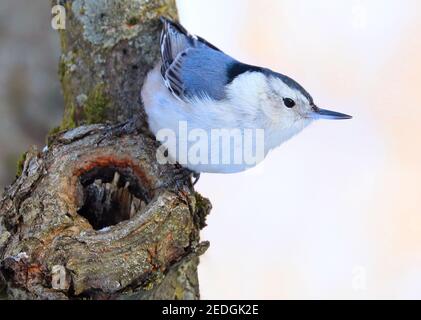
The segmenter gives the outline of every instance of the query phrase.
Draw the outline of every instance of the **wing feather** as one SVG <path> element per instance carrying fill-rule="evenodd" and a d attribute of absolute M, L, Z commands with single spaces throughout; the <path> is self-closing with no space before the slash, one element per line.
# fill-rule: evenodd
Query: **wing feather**
<path fill-rule="evenodd" d="M 182 26 L 165 18 L 161 18 L 164 26 L 161 36 L 161 54 L 162 62 L 161 73 L 164 79 L 165 84 L 175 97 L 185 101 L 189 99 L 201 96 L 206 96 L 218 100 L 222 99 L 225 95 L 225 86 L 228 82 L 228 70 L 230 66 L 235 60 L 201 37 L 193 36 Z"/>

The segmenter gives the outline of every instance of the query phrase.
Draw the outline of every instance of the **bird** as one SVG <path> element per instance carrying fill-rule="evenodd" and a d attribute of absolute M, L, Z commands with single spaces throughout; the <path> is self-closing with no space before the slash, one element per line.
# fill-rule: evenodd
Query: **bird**
<path fill-rule="evenodd" d="M 298 82 L 287 76 L 264 67 L 255 66 L 241 62 L 222 51 L 203 38 L 189 33 L 182 25 L 165 17 L 160 17 L 163 25 L 160 41 L 161 59 L 147 75 L 141 91 L 141 95 L 149 127 L 162 146 L 159 155 L 161 161 L 180 165 L 189 172 L 197 174 L 204 173 L 236 173 L 250 169 L 265 159 L 269 152 L 300 132 L 316 119 L 352 119 L 349 115 L 320 108 L 315 103 L 312 97 Z"/>

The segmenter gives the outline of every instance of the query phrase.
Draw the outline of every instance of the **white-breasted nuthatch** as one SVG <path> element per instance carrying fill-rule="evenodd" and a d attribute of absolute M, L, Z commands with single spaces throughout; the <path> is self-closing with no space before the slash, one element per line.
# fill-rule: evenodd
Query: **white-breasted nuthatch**
<path fill-rule="evenodd" d="M 254 162 L 246 161 L 244 154 L 246 144 L 255 154 L 262 143 L 263 158 L 273 149 L 299 132 L 316 119 L 350 119 L 351 116 L 317 107 L 309 93 L 293 79 L 265 68 L 244 64 L 229 56 L 202 38 L 189 34 L 183 26 L 162 17 L 163 27 L 161 38 L 161 52 L 162 60 L 147 76 L 142 91 L 142 97 L 150 128 L 159 140 L 166 145 L 170 159 L 195 172 L 229 173 L 242 171 L 253 166 L 262 159 Z M 225 142 L 229 142 L 228 158 L 220 155 L 226 150 L 220 144 L 220 134 L 215 142 L 212 130 L 224 129 L 231 134 Z M 251 130 L 255 139 L 250 143 L 244 140 L 248 136 L 245 130 Z M 173 132 L 176 141 L 170 141 L 169 132 Z M 239 133 L 241 139 L 237 140 L 233 136 L 233 132 Z M 263 133 L 260 140 L 256 138 L 259 129 Z M 203 143 L 198 147 L 200 138 Z"/>

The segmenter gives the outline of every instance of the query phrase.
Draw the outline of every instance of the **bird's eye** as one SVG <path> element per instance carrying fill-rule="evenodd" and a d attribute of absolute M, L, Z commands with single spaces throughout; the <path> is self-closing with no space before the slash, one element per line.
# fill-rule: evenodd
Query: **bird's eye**
<path fill-rule="evenodd" d="M 296 105 L 295 104 L 294 100 L 293 100 L 289 98 L 284 98 L 283 100 L 286 107 L 288 108 L 292 108 Z"/>

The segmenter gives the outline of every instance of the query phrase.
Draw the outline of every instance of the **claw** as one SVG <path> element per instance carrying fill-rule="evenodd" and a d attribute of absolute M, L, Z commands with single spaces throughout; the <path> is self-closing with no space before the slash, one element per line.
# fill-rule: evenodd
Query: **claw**
<path fill-rule="evenodd" d="M 172 173 L 172 177 L 170 181 L 158 187 L 157 189 L 168 189 L 166 188 L 173 189 L 179 193 L 186 193 L 186 187 L 192 187 L 196 184 L 199 179 L 200 174 L 190 170 L 190 169 L 183 167 L 178 164 L 166 167 L 165 171 Z M 192 176 L 194 179 L 193 184 L 191 180 Z"/>
<path fill-rule="evenodd" d="M 193 171 L 192 174 L 193 179 L 194 179 L 192 184 L 193 184 L 194 187 L 199 180 L 200 178 L 200 173 L 196 172 Z"/>
<path fill-rule="evenodd" d="M 103 141 L 113 137 L 120 137 L 124 135 L 128 135 L 142 130 L 143 128 L 141 124 L 140 117 L 135 117 L 130 120 L 113 126 L 108 127 L 104 129 L 105 131 L 103 136 L 96 141 L 96 146 L 98 147 Z"/>

